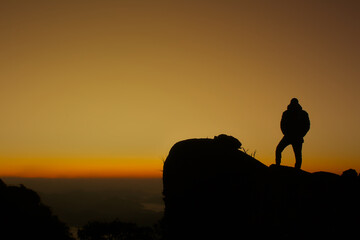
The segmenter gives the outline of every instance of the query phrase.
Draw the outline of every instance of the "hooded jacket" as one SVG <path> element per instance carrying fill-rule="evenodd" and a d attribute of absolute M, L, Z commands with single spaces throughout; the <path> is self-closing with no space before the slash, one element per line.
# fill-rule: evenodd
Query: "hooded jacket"
<path fill-rule="evenodd" d="M 302 139 L 306 135 L 310 128 L 310 122 L 309 117 L 307 112 L 303 110 L 302 109 L 301 105 L 297 103 L 290 103 L 290 105 L 288 105 L 287 110 L 283 113 L 281 121 L 281 129 L 285 137 L 287 137 L 290 139 Z"/>

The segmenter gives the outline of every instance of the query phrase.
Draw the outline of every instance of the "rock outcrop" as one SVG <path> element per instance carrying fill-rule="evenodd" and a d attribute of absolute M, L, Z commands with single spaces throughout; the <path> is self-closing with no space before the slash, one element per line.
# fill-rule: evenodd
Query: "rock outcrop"
<path fill-rule="evenodd" d="M 242 144 L 234 138 L 226 135 L 212 139 L 192 139 L 179 142 L 172 147 L 164 164 L 163 175 L 163 191 L 165 206 L 164 222 L 165 226 L 165 239 L 262 239 L 266 237 L 273 237 L 277 239 L 323 239 L 336 237 L 346 239 L 356 235 L 360 221 L 359 217 L 360 209 L 360 181 L 355 170 L 348 170 L 341 176 L 332 173 L 322 172 L 311 173 L 289 167 L 272 165 L 269 167 L 238 149 Z"/>

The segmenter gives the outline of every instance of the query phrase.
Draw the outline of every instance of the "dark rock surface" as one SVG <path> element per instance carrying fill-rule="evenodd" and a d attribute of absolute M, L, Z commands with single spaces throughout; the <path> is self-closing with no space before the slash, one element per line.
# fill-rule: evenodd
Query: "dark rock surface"
<path fill-rule="evenodd" d="M 355 170 L 346 170 L 342 176 L 333 173 L 323 172 L 311 173 L 289 167 L 272 165 L 268 167 L 240 150 L 241 143 L 232 137 L 224 135 L 220 138 L 210 139 L 192 139 L 179 142 L 172 147 L 164 164 L 163 175 L 163 191 L 165 206 L 164 224 L 165 228 L 165 239 L 262 239 L 266 237 L 274 237 L 274 239 L 319 239 L 334 238 L 349 239 L 357 235 L 357 230 L 360 225 L 359 215 L 360 211 L 360 184 L 359 177 Z"/>

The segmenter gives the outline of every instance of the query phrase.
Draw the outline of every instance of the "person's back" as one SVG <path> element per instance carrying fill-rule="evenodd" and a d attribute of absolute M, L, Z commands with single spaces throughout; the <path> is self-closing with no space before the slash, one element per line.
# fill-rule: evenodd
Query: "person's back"
<path fill-rule="evenodd" d="M 281 129 L 284 135 L 283 139 L 280 142 L 276 150 L 276 164 L 280 166 L 281 160 L 281 153 L 287 146 L 291 144 L 295 153 L 296 161 L 295 167 L 300 169 L 302 161 L 302 155 L 301 153 L 302 149 L 302 145 L 304 141 L 303 138 L 310 129 L 310 123 L 308 113 L 304 111 L 296 98 L 293 98 L 288 106 L 287 110 L 283 113 L 281 121 Z"/>
<path fill-rule="evenodd" d="M 283 114 L 281 122 L 281 129 L 284 135 L 290 138 L 302 138 L 305 136 L 308 131 L 310 127 L 310 123 L 309 119 L 308 114 L 306 111 L 302 110 L 302 107 L 297 103 L 293 103 L 288 106 L 288 108 Z"/>

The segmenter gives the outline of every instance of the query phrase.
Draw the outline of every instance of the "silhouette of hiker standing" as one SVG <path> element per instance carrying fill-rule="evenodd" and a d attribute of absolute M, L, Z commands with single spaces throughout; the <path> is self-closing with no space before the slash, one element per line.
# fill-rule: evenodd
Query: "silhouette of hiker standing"
<path fill-rule="evenodd" d="M 282 152 L 288 145 L 292 145 L 296 160 L 295 168 L 300 169 L 302 162 L 302 146 L 304 141 L 303 138 L 306 135 L 310 128 L 310 122 L 309 117 L 307 112 L 303 110 L 297 99 L 293 98 L 288 106 L 286 111 L 283 113 L 281 121 L 281 129 L 284 135 L 284 136 L 279 143 L 276 149 L 276 165 L 280 165 L 281 161 L 281 156 Z"/>

